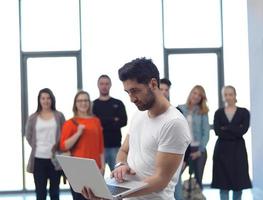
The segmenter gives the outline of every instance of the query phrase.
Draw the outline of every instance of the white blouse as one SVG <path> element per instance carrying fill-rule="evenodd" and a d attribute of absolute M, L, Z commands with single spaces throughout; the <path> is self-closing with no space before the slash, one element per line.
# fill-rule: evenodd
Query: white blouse
<path fill-rule="evenodd" d="M 56 140 L 56 131 L 57 125 L 54 117 L 50 119 L 47 120 L 40 117 L 37 118 L 36 127 L 36 148 L 35 157 L 40 158 L 46 158 L 48 159 L 52 157 L 52 148 L 55 144 Z"/>

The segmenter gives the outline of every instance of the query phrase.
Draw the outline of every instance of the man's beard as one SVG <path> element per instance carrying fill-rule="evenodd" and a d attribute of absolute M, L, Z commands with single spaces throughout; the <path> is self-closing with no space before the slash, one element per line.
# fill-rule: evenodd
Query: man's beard
<path fill-rule="evenodd" d="M 153 93 L 149 88 L 147 91 L 147 97 L 144 101 L 147 103 L 140 104 L 136 104 L 137 108 L 141 111 L 143 111 L 148 110 L 152 108 L 155 102 L 155 97 Z"/>

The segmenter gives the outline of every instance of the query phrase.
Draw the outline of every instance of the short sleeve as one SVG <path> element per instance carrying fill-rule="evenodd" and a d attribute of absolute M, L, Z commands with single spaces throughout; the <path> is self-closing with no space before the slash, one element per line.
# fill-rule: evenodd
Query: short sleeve
<path fill-rule="evenodd" d="M 65 142 L 68 138 L 72 136 L 74 132 L 72 122 L 71 124 L 70 120 L 69 120 L 65 122 L 62 128 L 61 134 L 60 145 L 60 150 L 65 151 L 66 151 L 65 146 Z"/>
<path fill-rule="evenodd" d="M 160 132 L 159 138 L 158 151 L 163 152 L 169 153 L 184 154 L 191 140 L 190 137 L 190 133 L 188 125 L 186 121 L 182 119 L 174 119 L 169 122 L 165 124 Z"/>

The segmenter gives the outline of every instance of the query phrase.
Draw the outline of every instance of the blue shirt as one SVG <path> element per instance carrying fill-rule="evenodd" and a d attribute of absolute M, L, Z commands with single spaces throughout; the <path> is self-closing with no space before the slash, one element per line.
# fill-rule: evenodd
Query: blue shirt
<path fill-rule="evenodd" d="M 210 128 L 208 118 L 208 114 L 200 114 L 199 112 L 199 108 L 197 105 L 192 111 L 192 134 L 194 138 L 193 138 L 194 140 L 199 142 L 200 146 L 199 145 L 199 150 L 202 152 L 204 152 L 209 139 L 209 132 Z M 187 105 L 185 104 L 181 105 L 178 106 L 178 107 L 182 112 L 185 117 L 190 114 L 190 111 Z"/>

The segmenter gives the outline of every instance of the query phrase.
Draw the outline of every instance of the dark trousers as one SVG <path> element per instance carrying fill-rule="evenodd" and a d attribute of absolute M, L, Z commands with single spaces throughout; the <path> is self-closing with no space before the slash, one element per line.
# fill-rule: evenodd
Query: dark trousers
<path fill-rule="evenodd" d="M 34 171 L 33 175 L 35 184 L 36 194 L 37 200 L 46 200 L 47 192 L 47 185 L 48 179 L 50 184 L 49 191 L 50 199 L 53 200 L 59 200 L 59 188 L 61 173 L 61 171 L 59 171 L 55 170 L 54 166 L 51 161 L 51 159 L 49 159 L 35 158 Z"/>
<path fill-rule="evenodd" d="M 71 186 L 70 185 L 71 192 L 73 199 L 74 200 L 87 200 L 87 199 L 83 197 L 81 193 L 78 193 L 73 190 Z"/>
<path fill-rule="evenodd" d="M 192 168 L 194 169 L 192 169 L 194 173 L 196 180 L 199 185 L 201 189 L 203 188 L 202 183 L 203 174 L 207 158 L 207 152 L 205 149 L 205 152 L 202 152 L 200 157 L 196 159 L 191 161 L 192 163 Z"/>

